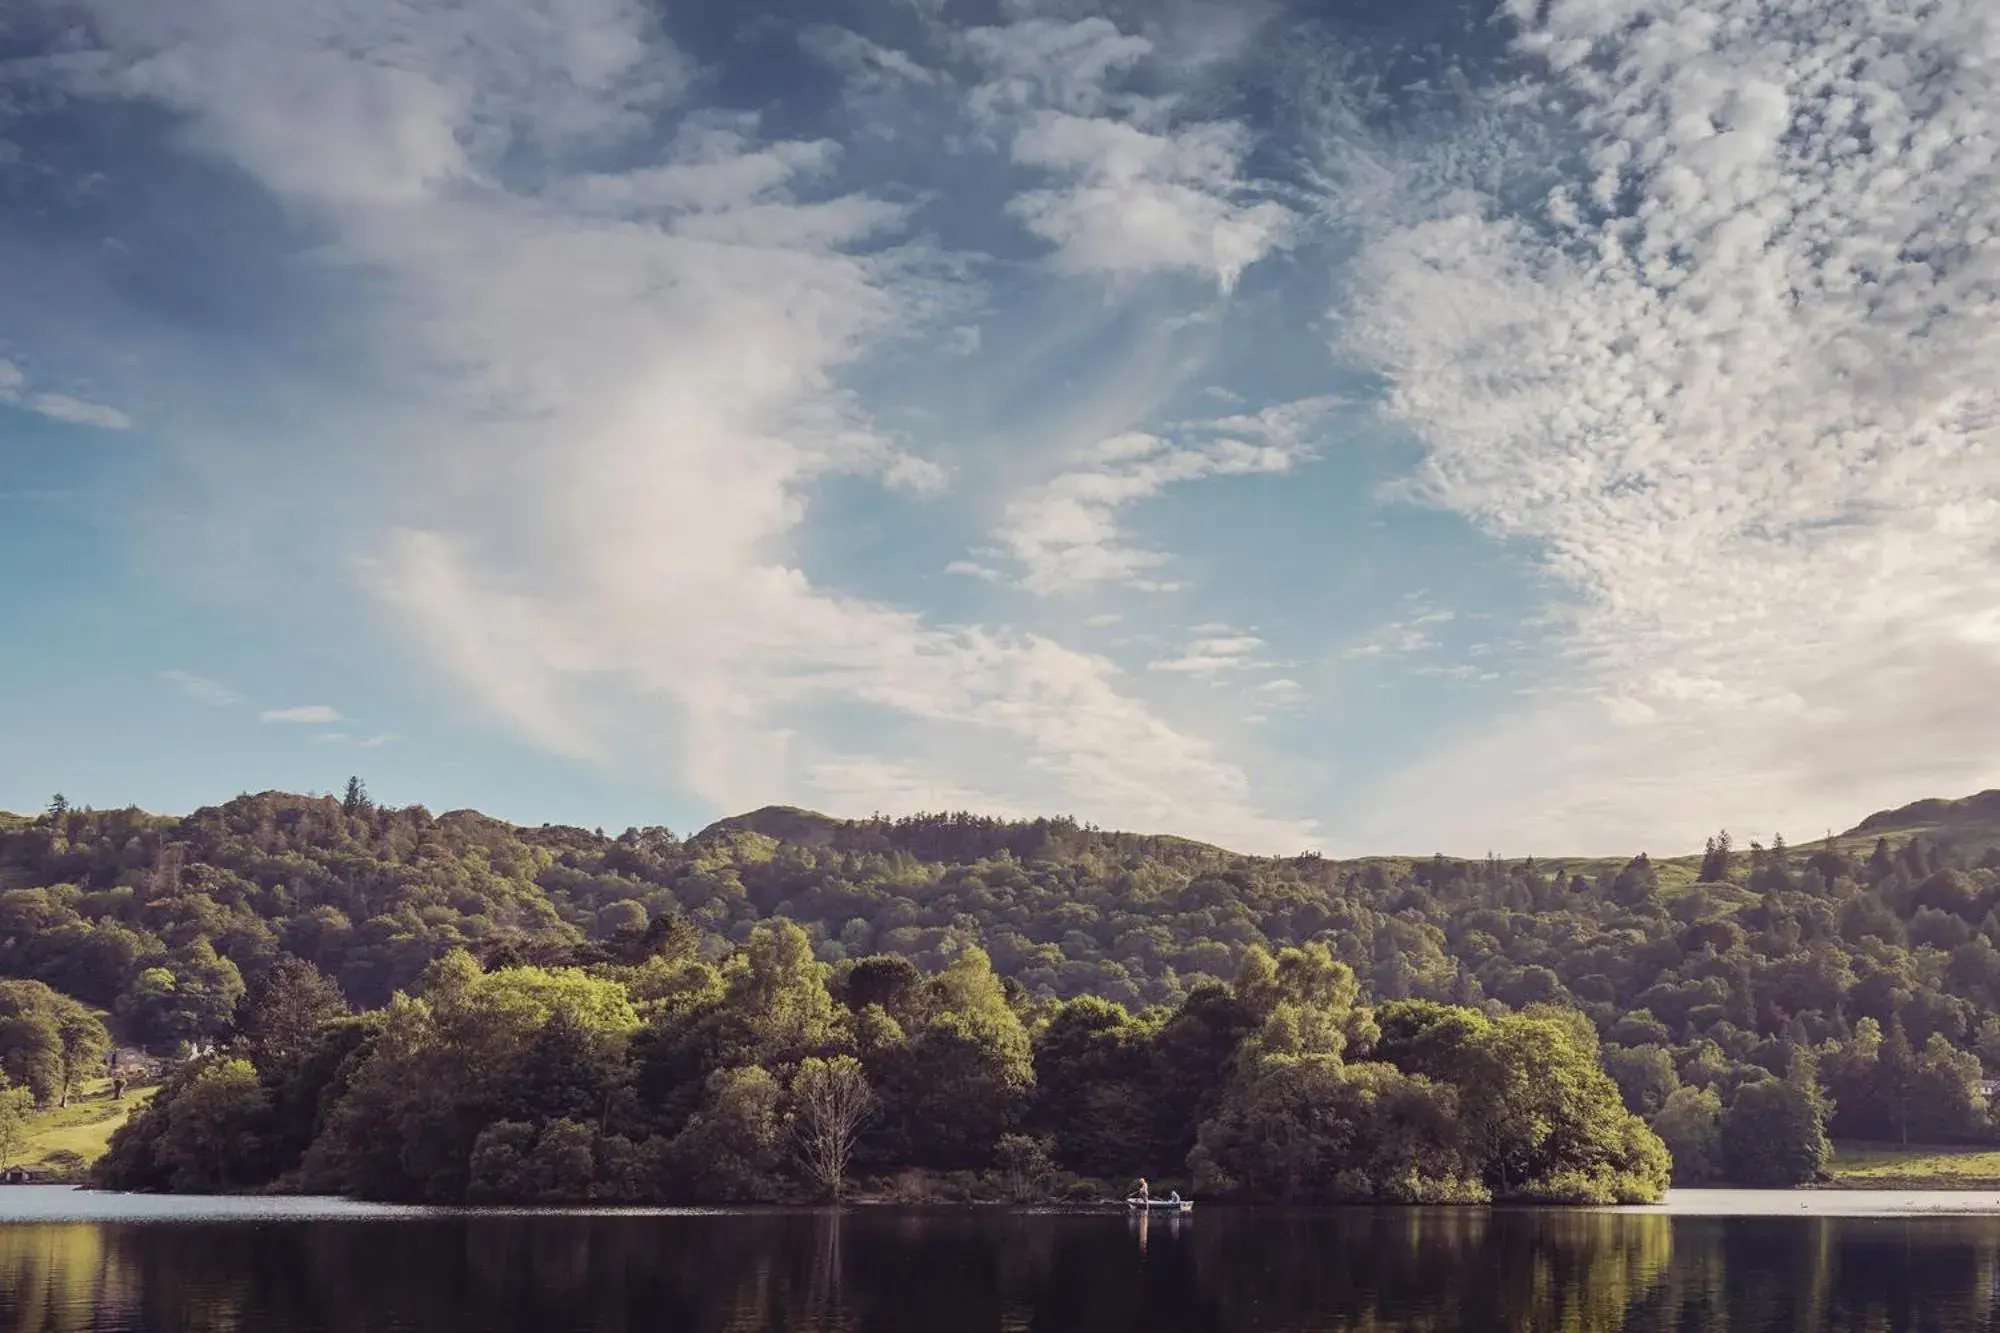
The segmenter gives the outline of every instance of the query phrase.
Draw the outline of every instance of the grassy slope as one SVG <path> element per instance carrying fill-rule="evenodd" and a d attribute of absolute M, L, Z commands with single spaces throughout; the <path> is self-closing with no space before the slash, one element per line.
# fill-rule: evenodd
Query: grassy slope
<path fill-rule="evenodd" d="M 2000 1190 L 2000 1150 L 1980 1147 L 1940 1147 L 1839 1143 L 1830 1168 L 1835 1188 L 1916 1190 L 1935 1189 Z"/>
<path fill-rule="evenodd" d="M 1847 835 L 1872 847 L 1875 836 L 1886 836 L 1893 845 L 1917 834 L 1936 842 L 1962 849 L 1982 849 L 2000 846 L 2000 790 L 1991 790 L 1957 800 L 1923 800 L 1896 810 L 1871 815 Z"/>
<path fill-rule="evenodd" d="M 108 1080 L 98 1080 L 68 1107 L 40 1113 L 30 1123 L 30 1144 L 13 1165 L 42 1166 L 53 1153 L 75 1152 L 86 1165 L 104 1154 L 111 1136 L 133 1110 L 143 1107 L 157 1089 L 151 1087 L 128 1089 L 123 1100 L 113 1101 Z"/>

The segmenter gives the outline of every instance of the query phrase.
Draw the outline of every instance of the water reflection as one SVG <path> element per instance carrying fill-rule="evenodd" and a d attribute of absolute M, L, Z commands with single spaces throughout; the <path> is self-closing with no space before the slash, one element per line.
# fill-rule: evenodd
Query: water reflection
<path fill-rule="evenodd" d="M 509 1216 L 249 1222 L 0 1224 L 0 1333 L 219 1333 L 227 1331 L 489 1333 L 636 1330 L 882 1333 L 1289 1330 L 1524 1330 L 1536 1333 L 1835 1330 L 1845 1333 L 1957 1333 L 1994 1328 L 2000 1218 L 1728 1218 L 1608 1213 L 1437 1210 L 1250 1213 L 1209 1207 L 1197 1218 L 888 1212 L 650 1217 Z"/>

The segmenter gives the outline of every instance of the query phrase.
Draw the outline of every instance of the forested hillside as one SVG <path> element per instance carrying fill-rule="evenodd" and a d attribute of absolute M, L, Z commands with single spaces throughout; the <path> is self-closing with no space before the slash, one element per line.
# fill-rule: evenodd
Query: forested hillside
<path fill-rule="evenodd" d="M 1939 1143 L 1989 1135 L 1980 1066 L 2000 1063 L 2000 875 L 1978 838 L 1835 839 L 1809 852 L 1712 842 L 1705 855 L 1659 869 L 1641 854 L 1626 863 L 1245 857 L 1180 839 L 1105 832 L 1061 819 L 1012 824 L 963 814 L 843 823 L 798 810 L 761 810 L 681 839 L 665 829 L 520 828 L 475 814 L 377 807 L 356 782 L 342 800 L 264 793 L 177 818 L 67 808 L 0 821 L 0 975 L 35 980 L 108 1012 L 122 1035 L 163 1052 L 241 1040 L 245 996 L 289 956 L 336 982 L 340 1009 L 381 1010 L 399 991 L 426 997 L 428 1024 L 499 976 L 559 987 L 614 982 L 619 994 L 586 1005 L 638 1054 L 619 1057 L 661 1097 L 690 1099 L 673 1114 L 675 1134 L 700 1119 L 703 1096 L 780 1100 L 786 1089 L 707 1088 L 699 1080 L 755 1066 L 708 1048 L 644 1069 L 667 1012 L 742 1012 L 741 979 L 788 949 L 822 965 L 828 999 L 847 1013 L 840 1039 L 785 1047 L 788 1078 L 809 1049 L 836 1056 L 879 1040 L 904 1051 L 944 1019 L 973 1031 L 1002 1007 L 1021 1030 L 1018 1113 L 922 1160 L 987 1167 L 1003 1133 L 1030 1129 L 1040 1058 L 1064 1014 L 1126 1052 L 1097 1073 L 1143 1104 L 1164 1034 L 1231 1004 L 1225 1063 L 1243 1064 L 1241 1044 L 1370 1057 L 1325 1087 L 1326 1069 L 1296 1068 L 1231 1107 L 1189 1107 L 1168 1133 L 1094 1121 L 1107 1138 L 1185 1154 L 1206 1125 L 1212 1181 L 1243 1180 L 1216 1156 L 1259 1137 L 1254 1118 L 1346 1096 L 1384 1107 L 1409 1092 L 1352 1072 L 1371 1067 L 1448 1088 L 1468 1077 L 1417 1052 L 1422 1000 L 1484 1013 L 1575 1010 L 1627 1102 L 1671 1143 L 1682 1179 L 1755 1173 L 1729 1134 L 1820 1115 L 1828 1092 L 1836 1135 Z M 1285 976 L 1330 973 L 1289 997 L 1257 996 L 1263 970 L 1304 944 Z M 1074 1169 L 1146 1165 L 1140 1154 L 1055 1143 Z M 229 1076 L 279 1096 L 270 1068 L 241 1061 Z M 1407 1045 L 1379 1045 L 1374 1013 L 1401 1015 Z M 898 1028 L 895 1037 L 856 1035 L 872 1003 Z M 875 976 L 906 1011 L 854 994 Z M 466 1191 L 464 1161 L 444 1170 L 444 1194 Z M 1489 1158 L 1466 1167 L 1474 1181 L 1506 1180 Z M 521 1000 L 540 1025 L 567 1005 Z M 974 952 L 999 991 L 966 978 Z M 409 1181 L 355 1187 L 363 1192 L 411 1193 Z"/>

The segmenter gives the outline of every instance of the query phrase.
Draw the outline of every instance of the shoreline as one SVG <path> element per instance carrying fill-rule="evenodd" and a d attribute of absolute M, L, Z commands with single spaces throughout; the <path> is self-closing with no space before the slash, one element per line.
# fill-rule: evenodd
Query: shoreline
<path fill-rule="evenodd" d="M 914 1201 L 867 1195 L 817 1203 L 620 1204 L 611 1202 L 568 1204 L 431 1204 L 365 1200 L 335 1195 L 252 1192 L 206 1194 L 120 1191 L 83 1184 L 39 1182 L 0 1188 L 0 1223 L 76 1220 L 226 1220 L 233 1218 L 317 1219 L 478 1216 L 666 1216 L 872 1213 L 989 1214 L 1156 1219 L 1119 1201 Z M 1537 1212 L 1543 1213 L 1685 1217 L 1842 1217 L 2000 1216 L 2000 1188 L 1968 1189 L 1817 1186 L 1782 1189 L 1689 1188 L 1672 1190 L 1658 1203 L 1627 1205 L 1520 1203 L 1438 1204 L 1267 1204 L 1208 1201 L 1204 1211 L 1228 1214 L 1313 1215 L 1367 1211 L 1421 1215 Z M 89 1203 L 21 1210 L 9 1205 L 58 1197 Z M 1190 1221 L 1196 1212 L 1161 1212 L 1167 1226 Z"/>

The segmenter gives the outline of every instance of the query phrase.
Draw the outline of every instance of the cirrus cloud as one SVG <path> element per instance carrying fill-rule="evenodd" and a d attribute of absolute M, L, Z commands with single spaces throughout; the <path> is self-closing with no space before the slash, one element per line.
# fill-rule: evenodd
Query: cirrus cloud
<path fill-rule="evenodd" d="M 288 707 L 263 710 L 259 715 L 260 722 L 299 725 L 325 725 L 341 722 L 344 718 L 339 711 L 328 705 L 301 705 Z"/>

